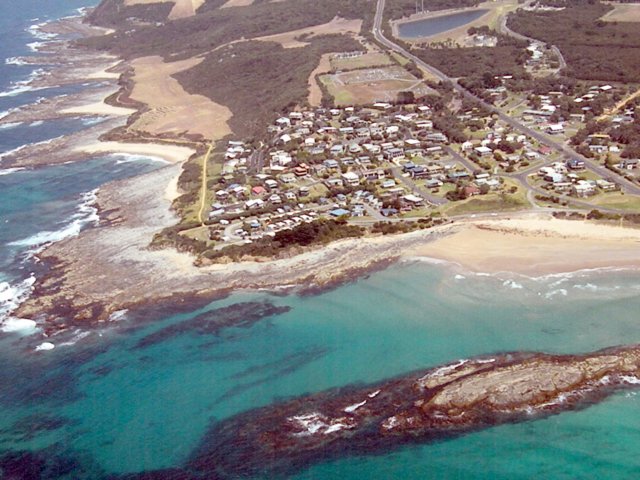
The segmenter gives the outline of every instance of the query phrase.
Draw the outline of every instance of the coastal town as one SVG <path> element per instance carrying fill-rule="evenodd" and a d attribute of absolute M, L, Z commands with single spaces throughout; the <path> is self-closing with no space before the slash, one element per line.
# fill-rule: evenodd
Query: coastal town
<path fill-rule="evenodd" d="M 520 100 L 512 114 L 536 133 L 535 138 L 521 133 L 482 107 L 460 109 L 454 119 L 467 140 L 456 141 L 434 127 L 433 97 L 407 104 L 380 102 L 367 105 L 326 108 L 297 109 L 276 119 L 267 131 L 268 142 L 229 141 L 220 157 L 219 175 L 207 185 L 202 223 L 208 226 L 208 240 L 220 248 L 233 244 L 248 244 L 321 219 L 332 219 L 363 227 L 385 224 L 431 225 L 417 220 L 442 221 L 460 216 L 545 208 L 622 210 L 635 207 L 640 198 L 623 191 L 622 180 L 638 185 L 636 174 L 639 159 L 622 157 L 624 146 L 604 133 L 588 134 L 584 140 L 585 148 L 592 158 L 585 161 L 583 155 L 569 156 L 549 146 L 552 141 L 568 144 L 585 123 L 594 103 L 613 98 L 616 89 L 610 85 L 585 85 L 572 100 L 578 113 L 559 114 L 565 95 L 552 91 Z M 635 122 L 635 109 L 627 108 L 612 116 L 610 125 L 623 125 Z M 489 92 L 503 95 L 511 78 L 496 78 L 500 85 Z M 505 94 L 505 102 L 515 103 L 511 95 Z M 196 239 L 203 232 L 196 228 Z"/>

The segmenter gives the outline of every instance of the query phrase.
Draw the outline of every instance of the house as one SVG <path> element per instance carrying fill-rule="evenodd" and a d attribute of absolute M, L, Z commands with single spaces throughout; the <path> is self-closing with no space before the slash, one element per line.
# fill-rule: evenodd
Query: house
<path fill-rule="evenodd" d="M 431 175 L 442 173 L 444 172 L 444 168 L 442 165 L 436 164 L 432 164 L 430 165 L 426 165 L 425 170 Z"/>
<path fill-rule="evenodd" d="M 618 185 L 613 182 L 607 180 L 601 179 L 600 180 L 596 180 L 596 184 L 599 188 L 605 192 L 613 191 L 618 189 Z"/>
<path fill-rule="evenodd" d="M 278 187 L 278 182 L 275 180 L 271 179 L 267 179 L 264 183 L 266 187 L 270 189 L 271 190 L 277 189 Z"/>
<path fill-rule="evenodd" d="M 360 179 L 358 175 L 354 172 L 347 172 L 343 174 L 342 175 L 342 179 L 344 184 L 350 186 L 358 186 L 360 183 Z"/>
<path fill-rule="evenodd" d="M 309 172 L 309 167 L 306 163 L 302 163 L 294 168 L 294 175 L 298 177 L 306 176 Z"/>
<path fill-rule="evenodd" d="M 260 199 L 254 199 L 246 202 L 245 203 L 245 207 L 249 210 L 253 210 L 261 208 L 264 206 L 264 201 Z"/>
<path fill-rule="evenodd" d="M 638 168 L 638 167 L 640 160 L 636 159 L 622 159 L 619 165 L 619 168 L 628 170 L 632 170 Z"/>
<path fill-rule="evenodd" d="M 384 152 L 384 156 L 387 160 L 391 160 L 404 157 L 404 150 L 399 148 L 391 148 L 385 151 Z"/>
<path fill-rule="evenodd" d="M 330 211 L 329 213 L 332 217 L 336 218 L 349 215 L 350 213 L 350 211 L 345 209 L 339 208 L 340 209 L 335 209 Z"/>
<path fill-rule="evenodd" d="M 266 193 L 266 189 L 262 186 L 256 186 L 252 188 L 251 191 L 252 194 L 257 196 L 262 195 Z"/>
<path fill-rule="evenodd" d="M 270 203 L 274 204 L 274 205 L 283 203 L 281 197 L 277 194 L 272 194 L 268 199 Z"/>
<path fill-rule="evenodd" d="M 413 178 L 420 179 L 427 178 L 431 175 L 425 166 L 418 166 L 411 170 L 411 174 Z"/>
<path fill-rule="evenodd" d="M 443 148 L 440 146 L 431 146 L 433 147 L 428 147 L 424 150 L 427 155 L 432 155 L 439 154 L 443 152 Z"/>
<path fill-rule="evenodd" d="M 384 170 L 380 169 L 375 169 L 377 170 L 368 170 L 363 172 L 363 177 L 368 181 L 374 181 L 384 179 L 386 175 L 385 176 Z"/>
<path fill-rule="evenodd" d="M 463 188 L 463 194 L 465 197 L 469 197 L 481 194 L 481 189 L 474 185 L 468 185 Z"/>
<path fill-rule="evenodd" d="M 475 152 L 482 157 L 488 156 L 492 154 L 492 150 L 488 147 L 484 146 L 480 146 L 475 148 L 474 149 Z"/>
<path fill-rule="evenodd" d="M 559 134 L 564 132 L 564 126 L 561 124 L 549 124 L 547 128 L 547 133 L 552 134 Z"/>
<path fill-rule="evenodd" d="M 596 193 L 596 187 L 595 182 L 591 182 L 583 180 L 579 180 L 577 183 L 572 186 L 571 191 L 572 194 L 578 197 L 585 197 L 593 195 Z"/>
<path fill-rule="evenodd" d="M 323 162 L 323 164 L 326 168 L 331 169 L 336 169 L 340 166 L 339 165 L 337 161 L 332 159 L 328 159 Z"/>
<path fill-rule="evenodd" d="M 393 208 L 383 208 L 385 209 L 381 209 L 380 212 L 383 216 L 387 217 L 396 215 L 399 213 L 397 209 Z"/>
<path fill-rule="evenodd" d="M 420 206 L 424 204 L 424 199 L 418 196 L 411 194 L 410 194 L 403 196 L 402 199 L 409 204 L 414 207 Z"/>
<path fill-rule="evenodd" d="M 585 163 L 583 160 L 579 159 L 572 159 L 567 162 L 567 165 L 568 169 L 575 171 L 580 171 L 585 169 Z"/>
<path fill-rule="evenodd" d="M 443 184 L 443 182 L 435 178 L 433 178 L 426 181 L 425 184 L 426 187 L 432 189 L 441 187 Z"/>
<path fill-rule="evenodd" d="M 555 172 L 549 173 L 544 175 L 544 180 L 555 184 L 563 182 L 565 179 L 564 175 L 560 173 L 553 171 Z"/>
<path fill-rule="evenodd" d="M 427 140 L 438 143 L 446 143 L 448 140 L 447 136 L 442 133 L 438 132 L 433 132 L 435 133 L 429 133 L 426 137 Z"/>

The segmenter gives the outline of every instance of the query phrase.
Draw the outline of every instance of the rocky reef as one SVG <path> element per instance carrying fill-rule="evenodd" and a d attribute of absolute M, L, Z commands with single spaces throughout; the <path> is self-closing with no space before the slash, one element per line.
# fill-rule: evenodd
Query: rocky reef
<path fill-rule="evenodd" d="M 311 464 L 344 456 L 382 453 L 405 444 L 437 440 L 508 422 L 526 421 L 571 409 L 584 408 L 623 388 L 630 388 L 640 383 L 640 346 L 609 349 L 587 355 L 553 355 L 537 353 L 512 353 L 465 360 L 372 385 L 338 389 L 302 397 L 243 413 L 214 425 L 184 469 L 199 478 L 234 478 L 257 475 L 284 474 Z"/>

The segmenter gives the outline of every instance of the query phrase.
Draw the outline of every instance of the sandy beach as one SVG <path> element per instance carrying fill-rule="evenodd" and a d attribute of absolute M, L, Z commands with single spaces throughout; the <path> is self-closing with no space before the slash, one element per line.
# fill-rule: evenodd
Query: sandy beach
<path fill-rule="evenodd" d="M 451 234 L 434 241 L 414 248 L 407 252 L 408 256 L 430 257 L 455 263 L 474 271 L 491 273 L 505 271 L 534 276 L 596 268 L 613 267 L 640 267 L 640 229 L 597 224 L 592 222 L 554 219 L 547 215 L 530 214 L 511 219 L 470 222 L 457 226 Z"/>
<path fill-rule="evenodd" d="M 134 155 L 141 155 L 159 158 L 163 159 L 171 163 L 176 163 L 180 164 L 186 160 L 195 153 L 194 149 L 187 147 L 167 144 L 153 143 L 128 143 L 122 142 L 109 141 L 105 142 L 97 142 L 79 146 L 75 149 L 93 155 L 103 153 L 118 153 Z"/>

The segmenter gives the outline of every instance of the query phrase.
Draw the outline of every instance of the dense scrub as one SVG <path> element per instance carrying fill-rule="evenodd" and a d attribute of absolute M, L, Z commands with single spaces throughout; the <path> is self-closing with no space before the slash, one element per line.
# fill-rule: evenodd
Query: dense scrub
<path fill-rule="evenodd" d="M 607 22 L 599 19 L 614 7 L 591 0 L 573 0 L 569 2 L 557 2 L 566 8 L 560 11 L 540 12 L 519 10 L 509 17 L 508 25 L 513 30 L 527 36 L 539 39 L 557 46 L 562 52 L 569 67 L 565 74 L 576 78 L 609 81 L 632 82 L 640 81 L 640 29 L 636 22 Z"/>
<path fill-rule="evenodd" d="M 191 69 L 180 73 L 175 76 L 188 92 L 207 96 L 214 101 L 228 106 L 234 114 L 230 121 L 230 125 L 235 134 L 243 136 L 258 136 L 263 134 L 266 124 L 278 114 L 298 104 L 305 104 L 308 96 L 308 81 L 313 70 L 317 67 L 323 53 L 362 49 L 361 45 L 349 37 L 337 35 L 331 35 L 308 39 L 310 45 L 302 48 L 286 49 L 277 43 L 255 41 L 236 44 L 208 55 L 202 63 Z"/>
<path fill-rule="evenodd" d="M 278 232 L 273 239 L 265 238 L 249 244 L 228 246 L 220 250 L 210 250 L 204 253 L 204 257 L 211 259 L 230 258 L 235 261 L 240 260 L 244 257 L 265 257 L 269 258 L 278 256 L 296 247 L 306 247 L 316 245 L 325 245 L 337 240 L 362 236 L 366 231 L 360 227 L 350 225 L 343 219 L 331 220 L 319 219 L 311 223 L 302 224 L 290 230 Z"/>
<path fill-rule="evenodd" d="M 523 66 L 529 56 L 526 50 L 527 43 L 505 36 L 499 36 L 497 47 L 474 47 L 464 48 L 460 47 L 448 48 L 426 48 L 416 49 L 414 53 L 428 64 L 432 65 L 451 77 L 479 77 L 488 72 L 492 75 L 524 75 L 525 71 Z"/>
<path fill-rule="evenodd" d="M 416 0 L 388 0 L 386 3 L 385 15 L 392 20 L 410 16 L 416 13 Z M 424 4 L 426 9 L 430 11 L 456 8 L 473 7 L 477 6 L 481 2 L 478 0 L 425 0 Z M 418 7 L 421 8 L 422 3 L 419 0 Z"/>
<path fill-rule="evenodd" d="M 348 19 L 365 19 L 364 30 L 370 26 L 375 10 L 375 2 L 371 0 L 324 0 L 320 2 L 313 0 L 288 0 L 270 3 L 260 3 L 244 7 L 218 9 L 216 3 L 208 2 L 199 9 L 197 15 L 160 24 L 133 27 L 127 19 L 132 7 L 122 7 L 123 0 L 104 0 L 89 19 L 95 24 L 118 29 L 113 35 L 84 39 L 84 44 L 100 49 L 108 50 L 126 57 L 138 57 L 150 55 L 160 55 L 166 58 L 180 59 L 209 52 L 215 48 L 235 40 L 287 32 L 329 22 L 336 16 Z M 152 18 L 139 17 L 155 23 L 161 5 L 172 4 L 145 4 L 153 13 Z"/>

